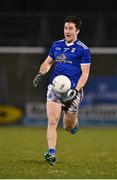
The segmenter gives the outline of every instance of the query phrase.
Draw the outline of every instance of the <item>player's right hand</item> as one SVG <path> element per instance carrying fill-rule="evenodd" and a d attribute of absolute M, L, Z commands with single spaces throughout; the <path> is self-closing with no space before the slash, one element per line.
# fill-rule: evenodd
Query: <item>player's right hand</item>
<path fill-rule="evenodd" d="M 75 99 L 78 93 L 79 92 L 75 89 L 76 90 L 71 90 L 71 89 L 66 92 L 68 93 L 63 94 L 63 97 L 62 98 L 64 102 L 66 102 L 71 101 Z"/>
<path fill-rule="evenodd" d="M 38 73 L 40 74 L 36 75 L 33 81 L 33 86 L 36 87 L 37 87 L 40 80 L 42 79 L 43 75 L 44 74 Z"/>

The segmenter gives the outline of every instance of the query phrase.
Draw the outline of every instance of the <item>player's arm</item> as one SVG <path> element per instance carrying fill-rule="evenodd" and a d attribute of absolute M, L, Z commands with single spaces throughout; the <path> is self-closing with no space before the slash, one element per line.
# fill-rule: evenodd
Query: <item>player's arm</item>
<path fill-rule="evenodd" d="M 53 58 L 51 57 L 49 55 L 41 65 L 39 69 L 39 72 L 34 79 L 33 82 L 34 87 L 37 87 L 38 84 L 40 80 L 41 80 L 44 75 L 45 74 L 49 71 L 53 63 Z"/>
<path fill-rule="evenodd" d="M 77 84 L 76 88 L 78 91 L 85 86 L 86 83 L 88 79 L 90 70 L 90 64 L 81 64 L 81 68 L 82 74 Z"/>
<path fill-rule="evenodd" d="M 48 56 L 42 64 L 39 69 L 39 73 L 41 73 L 43 75 L 47 73 L 50 69 L 53 63 L 53 58 L 49 56 Z"/>

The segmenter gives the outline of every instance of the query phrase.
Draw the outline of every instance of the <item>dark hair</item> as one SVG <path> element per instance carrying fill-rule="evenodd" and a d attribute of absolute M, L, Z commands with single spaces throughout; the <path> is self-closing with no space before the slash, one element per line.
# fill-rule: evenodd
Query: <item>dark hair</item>
<path fill-rule="evenodd" d="M 80 29 L 82 24 L 82 22 L 80 18 L 81 17 L 78 17 L 74 15 L 69 15 L 71 16 L 67 16 L 64 21 L 64 23 L 69 22 L 70 22 L 74 23 L 77 29 Z"/>

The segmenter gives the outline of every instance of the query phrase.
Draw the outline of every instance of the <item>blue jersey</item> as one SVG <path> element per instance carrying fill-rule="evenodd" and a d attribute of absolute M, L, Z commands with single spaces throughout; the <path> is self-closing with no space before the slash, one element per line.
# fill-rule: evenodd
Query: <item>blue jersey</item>
<path fill-rule="evenodd" d="M 75 88 L 80 77 L 82 73 L 81 68 L 81 64 L 89 64 L 91 63 L 91 59 L 90 52 L 87 46 L 79 40 L 76 41 L 72 43 L 68 44 L 64 41 L 66 40 L 65 39 L 61 40 L 54 42 L 50 50 L 49 55 L 51 57 L 52 57 L 55 63 L 54 66 L 52 73 L 50 77 L 50 84 L 54 77 L 55 77 L 59 75 L 64 75 L 68 77 L 71 81 L 72 87 L 73 90 Z"/>

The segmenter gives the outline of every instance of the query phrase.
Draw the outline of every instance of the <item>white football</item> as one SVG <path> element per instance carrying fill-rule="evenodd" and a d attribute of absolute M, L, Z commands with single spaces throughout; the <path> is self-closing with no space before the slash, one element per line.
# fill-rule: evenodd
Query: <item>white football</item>
<path fill-rule="evenodd" d="M 59 93 L 64 93 L 68 91 L 71 87 L 71 82 L 69 78 L 63 75 L 58 75 L 60 76 L 57 76 L 54 78 L 52 82 L 53 90 Z"/>

